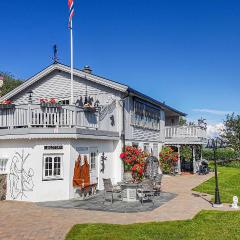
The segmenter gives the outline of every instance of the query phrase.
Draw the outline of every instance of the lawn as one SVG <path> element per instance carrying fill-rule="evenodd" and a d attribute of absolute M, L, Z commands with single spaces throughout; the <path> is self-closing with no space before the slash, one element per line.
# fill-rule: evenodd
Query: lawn
<path fill-rule="evenodd" d="M 218 167 L 219 176 L 218 174 L 219 182 L 219 188 L 221 197 L 221 201 L 227 203 L 232 203 L 232 199 L 234 195 L 238 196 L 240 199 L 240 168 L 224 167 Z M 212 178 L 193 189 L 195 191 L 202 192 L 214 195 L 215 187 L 215 179 L 214 177 Z"/>
<path fill-rule="evenodd" d="M 142 240 L 156 240 L 160 239 L 167 240 L 184 239 L 205 240 L 212 239 L 210 240 L 240 239 L 240 212 L 230 212 L 208 211 L 202 211 L 193 220 L 152 223 L 137 224 L 125 225 L 96 224 L 75 225 L 67 236 L 65 240 L 101 240 L 99 239 L 107 240 L 133 240 L 137 239 Z"/>

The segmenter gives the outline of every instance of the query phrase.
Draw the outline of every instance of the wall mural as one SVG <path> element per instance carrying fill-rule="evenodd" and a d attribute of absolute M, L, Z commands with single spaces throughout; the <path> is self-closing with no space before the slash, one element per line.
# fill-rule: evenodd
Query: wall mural
<path fill-rule="evenodd" d="M 30 154 L 25 154 L 23 149 L 22 153 L 16 152 L 12 160 L 9 177 L 10 185 L 10 191 L 11 197 L 13 200 L 18 199 L 22 200 L 23 196 L 27 198 L 26 192 L 33 191 L 34 185 L 33 180 L 34 172 L 32 168 L 26 169 L 24 165 Z"/>

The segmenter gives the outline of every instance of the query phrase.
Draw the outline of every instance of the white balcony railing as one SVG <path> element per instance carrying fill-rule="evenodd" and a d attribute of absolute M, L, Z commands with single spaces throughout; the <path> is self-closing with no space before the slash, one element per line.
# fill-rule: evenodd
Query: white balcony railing
<path fill-rule="evenodd" d="M 177 138 L 206 138 L 206 130 L 198 126 L 166 126 L 165 129 L 165 137 L 166 139 Z"/>
<path fill-rule="evenodd" d="M 73 106 L 63 106 L 60 108 L 41 108 L 40 105 L 21 105 L 16 107 L 13 109 L 5 109 L 0 111 L 0 128 L 9 128 L 32 127 L 74 127 L 87 128 L 98 129 L 98 112 L 91 112 L 85 111 L 81 108 Z"/>

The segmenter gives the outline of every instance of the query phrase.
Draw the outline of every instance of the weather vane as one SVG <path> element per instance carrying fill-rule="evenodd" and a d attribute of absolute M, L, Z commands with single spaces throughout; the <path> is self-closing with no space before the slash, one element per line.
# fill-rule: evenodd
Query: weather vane
<path fill-rule="evenodd" d="M 53 58 L 54 64 L 58 63 L 58 51 L 56 43 L 53 47 L 53 54 L 54 54 Z"/>

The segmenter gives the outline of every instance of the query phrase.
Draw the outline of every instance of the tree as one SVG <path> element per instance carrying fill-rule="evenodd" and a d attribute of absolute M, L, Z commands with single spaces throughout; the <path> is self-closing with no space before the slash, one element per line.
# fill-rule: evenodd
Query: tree
<path fill-rule="evenodd" d="M 224 122 L 224 127 L 222 130 L 221 136 L 227 143 L 229 147 L 231 147 L 238 152 L 240 151 L 240 115 L 235 115 L 233 112 L 232 114 L 228 114 L 226 117 L 226 119 Z"/>
<path fill-rule="evenodd" d="M 186 118 L 185 118 L 181 116 L 180 115 L 179 121 L 179 125 L 182 126 L 183 126 L 187 124 L 187 122 Z"/>
<path fill-rule="evenodd" d="M 2 76 L 4 80 L 4 82 L 3 86 L 1 90 L 1 96 L 2 96 L 13 90 L 13 89 L 17 87 L 23 83 L 21 80 L 17 79 L 11 74 L 3 72 L 0 71 L 0 76 Z"/>

